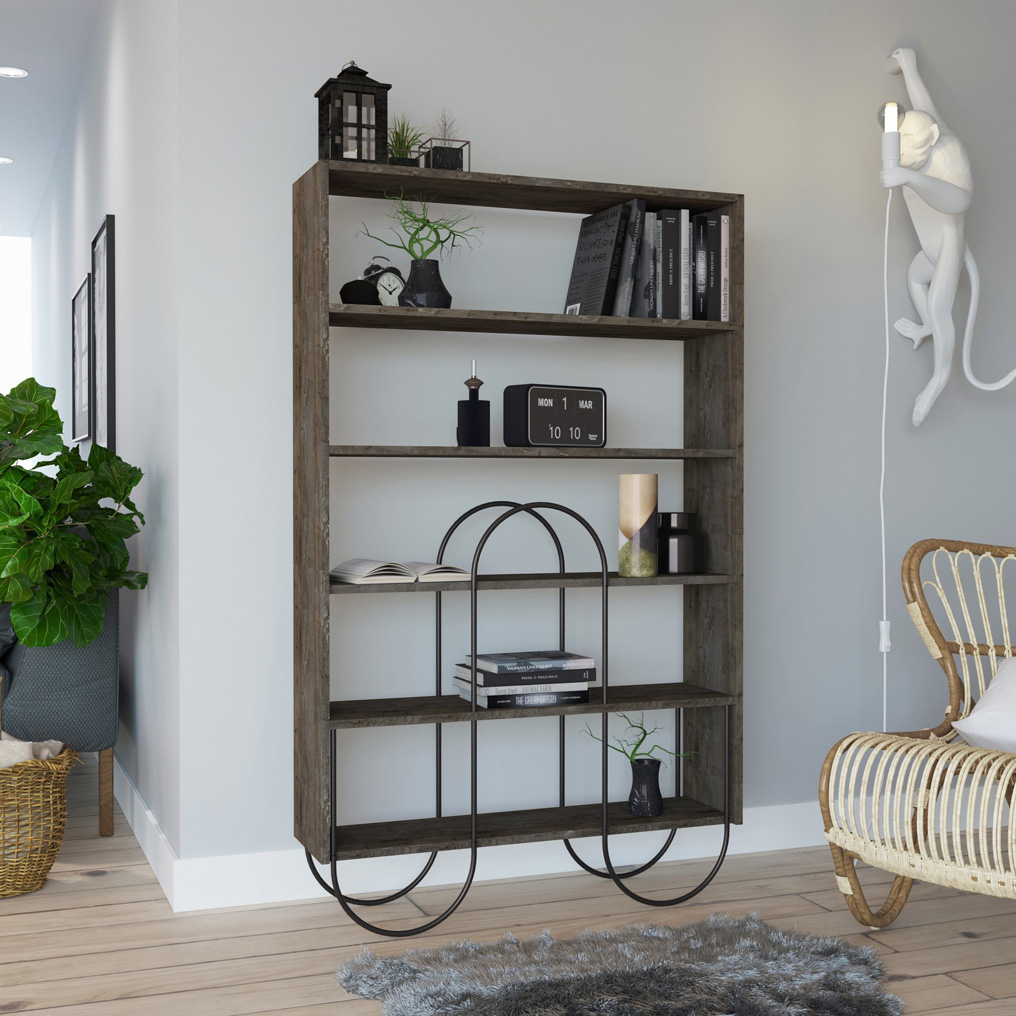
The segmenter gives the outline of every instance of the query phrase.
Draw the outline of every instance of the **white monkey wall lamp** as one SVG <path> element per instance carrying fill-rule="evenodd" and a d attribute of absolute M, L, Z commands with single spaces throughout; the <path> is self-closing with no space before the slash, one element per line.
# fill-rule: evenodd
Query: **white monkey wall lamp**
<path fill-rule="evenodd" d="M 909 266 L 906 283 L 919 320 L 900 318 L 893 324 L 897 332 L 911 340 L 915 349 L 930 335 L 933 347 L 933 376 L 915 402 L 912 420 L 916 427 L 922 423 L 949 380 L 955 348 L 953 309 L 962 270 L 966 268 L 970 283 L 970 301 L 962 344 L 963 371 L 969 382 L 981 390 L 998 390 L 1016 380 L 1016 369 L 997 382 L 983 383 L 974 376 L 971 364 L 971 343 L 980 290 L 978 269 L 965 238 L 965 214 L 972 198 L 972 179 L 966 151 L 961 141 L 943 122 L 918 71 L 914 50 L 900 47 L 889 56 L 889 71 L 903 76 L 912 107 L 899 122 L 899 154 L 896 166 L 883 140 L 883 168 L 879 177 L 883 188 L 901 187 L 921 248 Z M 885 126 L 888 135 L 894 110 L 889 112 Z"/>

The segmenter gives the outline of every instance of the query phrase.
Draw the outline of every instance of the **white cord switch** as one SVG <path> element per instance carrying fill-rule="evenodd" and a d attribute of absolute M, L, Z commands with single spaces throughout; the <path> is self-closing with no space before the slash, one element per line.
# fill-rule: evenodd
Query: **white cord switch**
<path fill-rule="evenodd" d="M 879 623 L 879 652 L 887 653 L 891 650 L 890 633 L 890 622 L 887 620 L 881 620 Z"/>

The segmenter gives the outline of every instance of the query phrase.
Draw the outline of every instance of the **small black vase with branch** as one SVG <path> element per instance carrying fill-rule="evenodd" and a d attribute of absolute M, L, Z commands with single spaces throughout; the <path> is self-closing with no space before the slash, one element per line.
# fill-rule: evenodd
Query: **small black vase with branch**
<path fill-rule="evenodd" d="M 430 256 L 436 252 L 447 258 L 456 248 L 471 247 L 480 238 L 481 227 L 475 224 L 471 215 L 447 215 L 439 217 L 432 216 L 429 202 L 423 198 L 407 198 L 401 192 L 398 196 L 385 195 L 394 202 L 389 215 L 394 242 L 374 234 L 363 224 L 362 234 L 389 247 L 407 252 L 413 260 L 405 286 L 399 296 L 400 306 L 450 308 L 453 299 L 441 280 L 438 260 Z"/>
<path fill-rule="evenodd" d="M 622 736 L 613 736 L 607 743 L 607 747 L 625 756 L 631 764 L 632 776 L 632 786 L 628 803 L 629 814 L 639 817 L 657 817 L 663 812 L 663 802 L 659 782 L 660 769 L 663 759 L 654 757 L 655 752 L 662 752 L 674 759 L 687 758 L 693 753 L 677 753 L 655 743 L 648 749 L 644 747 L 647 740 L 662 728 L 647 729 L 644 723 L 644 715 L 636 722 L 624 713 L 618 713 L 629 724 Z M 602 743 L 602 739 L 593 733 L 587 722 L 585 731 L 590 737 Z"/>

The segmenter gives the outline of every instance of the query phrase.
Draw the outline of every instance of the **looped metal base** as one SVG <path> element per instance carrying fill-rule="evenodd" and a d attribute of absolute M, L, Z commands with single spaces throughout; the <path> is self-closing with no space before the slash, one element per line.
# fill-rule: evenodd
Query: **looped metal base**
<path fill-rule="evenodd" d="M 485 531 L 474 550 L 470 579 L 470 655 L 472 675 L 470 758 L 470 862 L 468 874 L 455 900 L 439 915 L 417 927 L 399 930 L 382 928 L 357 915 L 353 906 L 376 906 L 400 899 L 417 887 L 432 868 L 438 852 L 432 852 L 420 873 L 406 887 L 382 897 L 371 899 L 344 895 L 338 883 L 335 816 L 336 730 L 330 732 L 330 815 L 332 819 L 330 851 L 330 885 L 316 869 L 312 855 L 307 851 L 307 861 L 315 880 L 337 901 L 346 915 L 362 928 L 380 936 L 401 938 L 423 933 L 439 925 L 458 908 L 470 888 L 475 875 L 478 851 L 476 674 L 477 646 L 477 580 L 482 551 L 495 529 L 519 513 L 531 515 L 549 532 L 557 552 L 560 574 L 565 574 L 564 550 L 554 528 L 540 511 L 556 511 L 571 517 L 582 526 L 595 544 L 601 567 L 602 623 L 602 691 L 604 704 L 608 701 L 607 588 L 607 560 L 601 541 L 587 521 L 571 509 L 552 502 L 529 502 L 495 501 L 479 505 L 460 516 L 445 535 L 436 560 L 441 563 L 450 537 L 464 521 L 479 511 L 494 507 L 506 509 Z M 622 873 L 617 872 L 610 858 L 608 828 L 607 750 L 607 710 L 602 713 L 601 761 L 602 777 L 602 849 L 605 872 L 593 867 L 581 859 L 568 839 L 562 840 L 570 856 L 584 871 L 601 878 L 609 878 L 625 894 L 643 905 L 660 907 L 676 905 L 694 897 L 712 881 L 726 857 L 730 833 L 730 774 L 729 755 L 730 705 L 724 706 L 724 767 L 723 840 L 720 852 L 708 876 L 691 891 L 670 899 L 658 900 L 644 897 L 625 885 L 625 881 L 652 868 L 665 855 L 677 833 L 672 828 L 665 843 L 648 862 Z M 436 590 L 436 668 L 435 695 L 441 695 L 441 592 Z M 436 812 L 441 817 L 441 723 L 436 724 Z M 565 806 L 564 716 L 560 717 L 559 804 Z M 560 649 L 565 649 L 565 588 L 559 589 L 559 625 Z M 678 738 L 682 728 L 679 715 L 677 724 Z"/>

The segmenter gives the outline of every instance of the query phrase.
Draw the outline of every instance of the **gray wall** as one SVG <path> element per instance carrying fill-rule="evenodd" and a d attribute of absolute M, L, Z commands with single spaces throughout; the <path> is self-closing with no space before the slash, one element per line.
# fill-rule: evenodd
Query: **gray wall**
<path fill-rule="evenodd" d="M 179 157 L 178 181 L 157 174 L 144 194 L 161 212 L 121 203 L 148 154 L 124 139 L 96 157 L 116 164 L 118 229 L 137 229 L 168 264 L 165 278 L 120 282 L 119 293 L 170 315 L 153 334 L 142 318 L 122 339 L 138 366 L 121 384 L 121 411 L 145 433 L 155 394 L 178 383 L 175 439 L 148 446 L 122 438 L 125 453 L 148 470 L 149 492 L 178 488 L 178 517 L 156 523 L 179 537 L 179 558 L 152 569 L 179 611 L 179 676 L 166 685 L 166 660 L 139 656 L 136 695 L 166 695 L 179 715 L 179 760 L 151 730 L 167 726 L 142 710 L 128 718 L 132 772 L 167 762 L 163 779 L 179 784 L 179 827 L 170 838 L 185 858 L 291 847 L 291 659 L 290 186 L 316 157 L 316 88 L 350 57 L 392 86 L 390 107 L 424 121 L 448 105 L 473 143 L 475 170 L 734 191 L 746 196 L 746 805 L 813 801 L 823 753 L 844 732 L 881 724 L 880 579 L 878 532 L 879 426 L 883 350 L 882 239 L 885 193 L 879 186 L 879 102 L 905 96 L 900 79 L 886 76 L 884 57 L 898 43 L 914 44 L 936 103 L 969 148 L 976 184 L 968 232 L 984 281 L 974 360 L 983 377 L 996 378 L 1016 364 L 1011 326 L 1016 294 L 1006 274 L 1015 213 L 1005 197 L 1015 145 L 1006 130 L 1015 89 L 1009 53 L 1016 11 L 1009 3 L 642 2 L 388 3 L 381 24 L 376 7 L 311 0 L 179 0 L 173 64 L 179 76 L 177 135 L 156 139 Z M 681 351 L 558 340 L 359 333 L 336 338 L 335 440 L 447 442 L 469 357 L 476 355 L 494 401 L 506 383 L 544 378 L 606 384 L 612 395 L 612 442 L 651 444 L 681 413 L 672 393 Z M 936 722 L 945 704 L 943 684 L 908 623 L 895 571 L 907 546 L 928 535 L 1013 543 L 1009 457 L 1016 389 L 985 395 L 956 377 L 920 431 L 910 425 L 912 402 L 931 374 L 931 352 L 892 335 L 886 515 L 894 650 L 890 657 L 889 724 L 895 729 Z M 334 561 L 356 554 L 424 557 L 457 510 L 488 494 L 559 497 L 589 513 L 605 541 L 613 542 L 615 467 L 412 463 L 336 464 Z M 574 221 L 482 211 L 485 244 L 444 271 L 457 305 L 556 310 L 567 283 Z M 413 686 L 415 661 L 426 653 L 428 610 L 401 603 L 385 614 L 374 597 L 335 610 L 335 632 L 357 636 L 335 654 L 354 688 Z M 352 796 L 362 764 L 381 751 L 396 789 L 389 800 L 350 804 L 351 815 L 426 812 L 429 776 L 415 774 L 421 731 L 350 738 L 343 786 Z M 679 667 L 679 637 L 665 626 L 680 593 L 639 591 L 614 600 L 617 661 L 635 676 L 655 658 L 636 655 L 646 635 L 657 637 L 668 666 Z M 545 730 L 530 722 L 490 734 L 490 772 L 521 765 L 522 781 L 490 779 L 490 803 L 518 801 L 544 764 Z M 333 202 L 333 294 L 378 248 L 355 236 L 360 216 L 379 212 L 355 202 Z M 897 201 L 890 231 L 890 318 L 911 312 L 902 280 L 917 243 Z M 550 638 L 532 598 L 514 594 L 490 621 L 489 640 Z M 84 235 L 42 220 L 35 242 L 81 245 Z M 62 349 L 55 319 L 41 325 L 36 348 Z M 62 307 L 72 293 L 69 274 L 44 291 Z M 679 473 L 660 468 L 670 504 L 680 489 Z M 596 637 L 582 616 L 577 596 L 574 641 Z M 358 409 L 389 406 L 388 419 L 364 423 Z M 58 175 L 54 193 L 71 202 L 72 181 Z M 171 609 L 164 629 L 149 618 L 141 632 L 176 631 Z M 527 538 L 494 549 L 504 563 Z M 45 380 L 68 384 L 55 357 Z M 68 145 L 89 142 L 72 124 Z M 410 633 L 394 643 L 390 622 Z"/>

